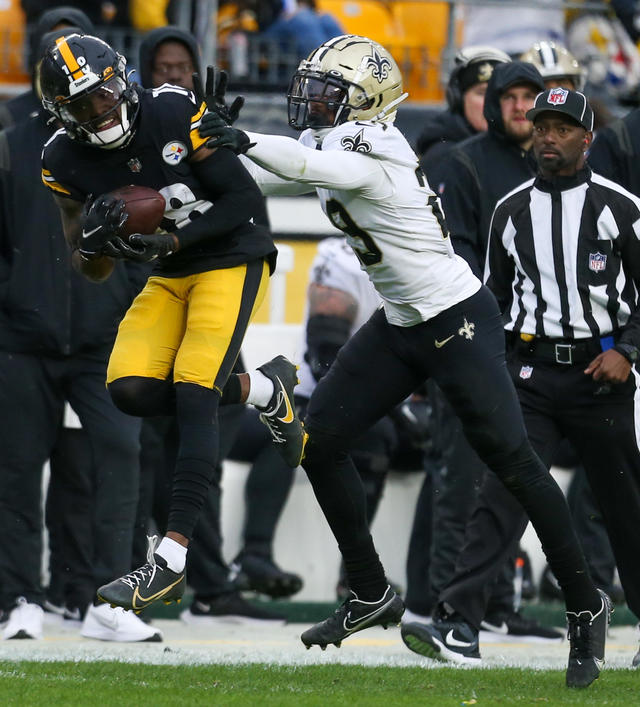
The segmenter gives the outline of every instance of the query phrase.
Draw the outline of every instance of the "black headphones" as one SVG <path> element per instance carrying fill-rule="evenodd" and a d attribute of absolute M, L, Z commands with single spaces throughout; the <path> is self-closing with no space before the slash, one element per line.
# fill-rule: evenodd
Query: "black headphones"
<path fill-rule="evenodd" d="M 460 84 L 460 77 L 463 71 L 471 64 L 482 62 L 504 63 L 512 61 L 509 55 L 502 51 L 489 46 L 472 46 L 461 49 L 456 55 L 454 61 L 454 66 L 450 75 L 446 90 L 446 101 L 451 112 L 456 113 L 463 113 L 463 96 Z"/>

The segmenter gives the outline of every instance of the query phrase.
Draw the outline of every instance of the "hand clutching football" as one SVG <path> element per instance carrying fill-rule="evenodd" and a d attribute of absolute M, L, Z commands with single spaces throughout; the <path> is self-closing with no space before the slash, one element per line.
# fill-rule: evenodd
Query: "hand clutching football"
<path fill-rule="evenodd" d="M 109 194 L 103 194 L 95 199 L 88 197 L 83 210 L 83 224 L 81 238 L 78 250 L 83 258 L 90 260 L 100 257 L 103 253 L 104 248 L 109 241 L 118 234 L 127 219 L 126 206 L 124 201 Z"/>
<path fill-rule="evenodd" d="M 158 258 L 163 258 L 179 250 L 179 242 L 177 236 L 171 233 L 157 233 L 148 235 L 140 234 L 131 234 L 127 240 L 119 237 L 112 238 L 105 247 L 104 254 L 117 259 L 127 259 L 139 262 L 148 262 Z"/>

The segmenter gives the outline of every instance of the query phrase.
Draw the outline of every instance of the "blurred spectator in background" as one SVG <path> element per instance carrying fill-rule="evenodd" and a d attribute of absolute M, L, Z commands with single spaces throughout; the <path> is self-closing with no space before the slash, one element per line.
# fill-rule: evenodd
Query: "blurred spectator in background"
<path fill-rule="evenodd" d="M 540 41 L 531 46 L 526 52 L 521 55 L 520 60 L 534 64 L 538 69 L 544 80 L 546 88 L 563 87 L 571 90 L 584 91 L 587 78 L 587 71 L 577 60 L 571 52 L 563 45 L 548 41 Z M 590 97 L 590 103 L 594 112 L 594 127 L 596 131 L 612 120 L 614 116 L 606 102 L 597 98 Z"/>
<path fill-rule="evenodd" d="M 68 5 L 83 11 L 95 25 L 129 26 L 129 0 L 69 0 Z M 27 24 L 32 24 L 38 21 L 42 13 L 58 7 L 59 3 L 49 0 L 21 0 L 21 4 L 25 13 Z"/>
<path fill-rule="evenodd" d="M 306 58 L 317 46 L 334 37 L 345 34 L 343 29 L 335 18 L 328 13 L 321 13 L 317 11 L 315 0 L 298 0 L 284 8 L 279 17 L 265 29 L 261 33 L 262 38 L 277 40 L 283 52 L 292 51 L 296 54 L 298 59 Z"/>
<path fill-rule="evenodd" d="M 430 185 L 437 191 L 439 181 L 439 169 L 443 164 L 443 159 L 455 144 L 477 133 L 487 130 L 487 123 L 483 113 L 484 99 L 487 85 L 496 64 L 511 61 L 510 57 L 500 50 L 487 46 L 472 46 L 461 49 L 455 57 L 454 66 L 448 81 L 446 93 L 447 109 L 430 116 L 417 141 L 416 150 Z"/>

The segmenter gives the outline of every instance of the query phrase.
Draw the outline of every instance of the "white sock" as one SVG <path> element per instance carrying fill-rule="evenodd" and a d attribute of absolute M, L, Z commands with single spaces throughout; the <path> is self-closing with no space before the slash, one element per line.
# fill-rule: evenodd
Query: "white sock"
<path fill-rule="evenodd" d="M 260 371 L 256 369 L 248 373 L 250 381 L 250 388 L 246 402 L 259 408 L 263 408 L 267 407 L 274 392 L 274 385 L 272 381 Z"/>
<path fill-rule="evenodd" d="M 187 548 L 172 539 L 164 536 L 154 553 L 162 557 L 167 563 L 168 568 L 174 572 L 178 573 L 183 571 L 185 567 L 186 561 Z"/>

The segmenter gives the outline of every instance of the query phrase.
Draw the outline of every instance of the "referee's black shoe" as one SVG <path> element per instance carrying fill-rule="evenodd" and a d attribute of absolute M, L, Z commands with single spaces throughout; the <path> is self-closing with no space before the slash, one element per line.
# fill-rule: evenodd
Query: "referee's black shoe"
<path fill-rule="evenodd" d="M 512 640 L 535 642 L 562 641 L 565 633 L 555 628 L 542 625 L 534 619 L 523 615 L 518 611 L 513 611 L 496 612 L 486 615 L 480 626 L 482 640 Z"/>
<path fill-rule="evenodd" d="M 301 640 L 308 649 L 317 644 L 324 651 L 329 643 L 340 647 L 342 640 L 359 631 L 373 626 L 380 625 L 385 629 L 390 625 L 399 625 L 404 609 L 404 604 L 401 598 L 388 586 L 381 599 L 373 602 L 369 602 L 358 599 L 355 593 L 338 607 L 333 615 L 302 633 Z"/>
<path fill-rule="evenodd" d="M 601 599 L 601 607 L 595 614 L 590 611 L 584 611 L 577 613 L 567 611 L 568 633 L 570 644 L 570 651 L 566 676 L 566 683 L 568 687 L 583 688 L 588 686 L 599 677 L 600 671 L 604 664 L 606 637 L 612 611 L 612 605 L 607 594 L 598 588 Z"/>
<path fill-rule="evenodd" d="M 481 661 L 479 649 L 479 635 L 477 630 L 468 623 L 458 614 L 447 615 L 438 609 L 431 624 L 416 623 L 402 624 L 401 635 L 402 639 L 406 646 L 414 652 L 438 661 L 460 664 L 473 665 L 479 665 Z"/>

